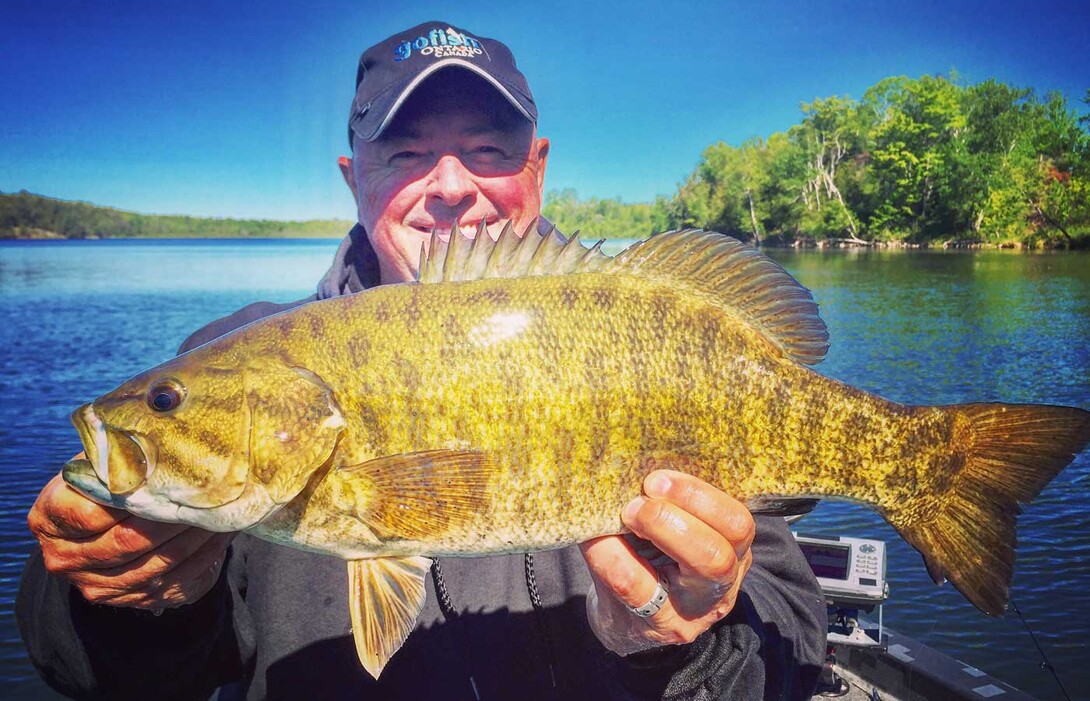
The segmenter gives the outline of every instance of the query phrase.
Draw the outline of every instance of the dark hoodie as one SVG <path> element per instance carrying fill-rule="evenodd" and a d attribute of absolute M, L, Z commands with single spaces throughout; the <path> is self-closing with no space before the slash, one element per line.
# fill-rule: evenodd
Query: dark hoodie
<path fill-rule="evenodd" d="M 63 693 L 85 699 L 207 699 L 218 689 L 218 699 L 486 699 L 809 699 L 825 654 L 825 607 L 818 585 L 782 519 L 757 516 L 752 564 L 733 612 L 691 644 L 620 657 L 603 648 L 586 623 L 585 600 L 592 581 L 577 547 L 523 556 L 445 559 L 428 581 L 427 602 L 415 630 L 376 682 L 358 664 L 351 634 L 345 563 L 339 559 L 282 547 L 242 534 L 233 542 L 221 580 L 199 602 L 155 616 L 141 611 L 92 605 L 64 581 L 45 572 L 40 551 L 28 560 L 17 601 L 16 616 L 31 659 L 47 683 Z M 357 225 L 345 239 L 314 297 L 287 304 L 256 303 L 198 330 L 182 345 L 182 352 L 249 322 L 308 301 L 362 290 L 378 283 L 378 263 L 364 231 Z"/>

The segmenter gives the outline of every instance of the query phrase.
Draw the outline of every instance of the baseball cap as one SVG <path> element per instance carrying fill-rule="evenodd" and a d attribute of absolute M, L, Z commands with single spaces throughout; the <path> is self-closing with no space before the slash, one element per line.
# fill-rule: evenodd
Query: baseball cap
<path fill-rule="evenodd" d="M 471 71 L 487 81 L 529 121 L 537 124 L 537 110 L 526 79 L 516 66 L 514 57 L 507 46 L 495 39 L 480 37 L 443 21 L 429 21 L 393 35 L 368 49 L 361 55 L 356 80 L 356 91 L 349 118 L 349 145 L 354 134 L 363 141 L 373 141 L 378 138 L 393 119 L 398 109 L 421 82 L 438 71 L 448 67 L 458 67 Z"/>

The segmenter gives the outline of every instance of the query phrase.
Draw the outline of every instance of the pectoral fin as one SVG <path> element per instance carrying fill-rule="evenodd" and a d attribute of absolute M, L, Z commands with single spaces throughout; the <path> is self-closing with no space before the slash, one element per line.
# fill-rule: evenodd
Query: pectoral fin
<path fill-rule="evenodd" d="M 402 645 L 413 629 L 417 618 L 425 603 L 425 580 L 432 561 L 424 557 L 402 558 L 383 558 L 351 561 L 347 563 L 349 582 L 349 601 L 352 630 L 358 656 L 365 669 L 377 680 L 388 662 Z"/>
<path fill-rule="evenodd" d="M 483 452 L 447 450 L 442 449 L 382 457 L 340 469 L 330 479 L 336 505 L 362 522 L 381 538 L 422 541 L 433 540 L 451 531 L 465 526 L 480 518 L 488 506 L 488 480 L 494 470 L 489 456 Z"/>

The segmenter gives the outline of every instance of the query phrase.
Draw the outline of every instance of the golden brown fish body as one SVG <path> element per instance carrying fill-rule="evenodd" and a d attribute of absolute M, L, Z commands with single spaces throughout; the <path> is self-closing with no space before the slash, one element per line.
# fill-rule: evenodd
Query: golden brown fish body
<path fill-rule="evenodd" d="M 311 304 L 259 321 L 142 374 L 74 416 L 89 457 L 66 468 L 68 482 L 98 500 L 149 518 L 189 523 L 214 530 L 249 530 L 263 539 L 349 558 L 354 625 L 361 658 L 375 675 L 411 629 L 414 617 L 377 616 L 394 595 L 413 613 L 423 603 L 424 556 L 485 554 L 554 548 L 625 530 L 618 515 L 651 470 L 667 467 L 696 475 L 748 504 L 754 511 L 781 512 L 803 497 L 840 497 L 872 505 L 922 554 L 936 582 L 948 577 L 977 607 L 994 614 L 1003 611 L 1013 566 L 1015 514 L 1090 440 L 1090 412 L 1066 407 L 992 404 L 927 407 L 900 406 L 823 376 L 807 367 L 824 357 L 827 336 L 810 295 L 775 262 L 729 238 L 702 232 L 671 232 L 637 245 L 613 259 L 550 236 L 520 239 L 508 230 L 495 244 L 482 234 L 474 241 L 433 242 L 418 284 L 394 285 Z"/>
<path fill-rule="evenodd" d="M 556 547 L 623 530 L 618 517 L 624 504 L 639 494 L 643 475 L 656 468 L 674 468 L 694 474 L 743 500 L 766 494 L 844 496 L 883 508 L 894 505 L 952 459 L 947 451 L 952 417 L 939 411 L 907 409 L 832 381 L 783 356 L 754 330 L 728 311 L 653 281 L 632 276 L 593 274 L 386 287 L 359 298 L 344 298 L 302 310 L 286 324 L 261 327 L 269 348 L 284 347 L 286 363 L 300 365 L 357 391 L 335 393 L 347 423 L 329 471 L 313 493 L 261 525 L 262 534 L 351 558 L 378 555 L 496 553 Z M 476 456 L 487 462 L 486 481 L 467 491 L 470 507 L 451 516 L 425 511 L 412 520 L 398 517 L 405 503 L 399 494 L 353 488 L 356 472 L 342 485 L 341 469 L 385 456 L 415 455 L 429 450 Z M 358 518 L 336 504 L 348 494 L 367 513 Z M 420 507 L 441 495 L 424 492 Z"/>

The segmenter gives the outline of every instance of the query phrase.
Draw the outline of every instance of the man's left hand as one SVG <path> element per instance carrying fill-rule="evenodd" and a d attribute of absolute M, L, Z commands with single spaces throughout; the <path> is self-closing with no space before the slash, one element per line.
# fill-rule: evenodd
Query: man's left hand
<path fill-rule="evenodd" d="M 645 477 L 643 494 L 623 509 L 622 521 L 638 537 L 647 540 L 673 561 L 656 569 L 622 536 L 606 536 L 580 545 L 595 585 L 587 600 L 588 620 L 596 635 L 604 646 L 621 656 L 666 645 L 690 643 L 733 609 L 744 577 L 752 562 L 750 549 L 754 535 L 754 520 L 745 506 L 722 491 L 697 478 L 676 471 L 658 470 Z M 651 600 L 661 575 L 670 596 L 658 612 L 643 619 L 627 607 L 639 607 Z"/>

